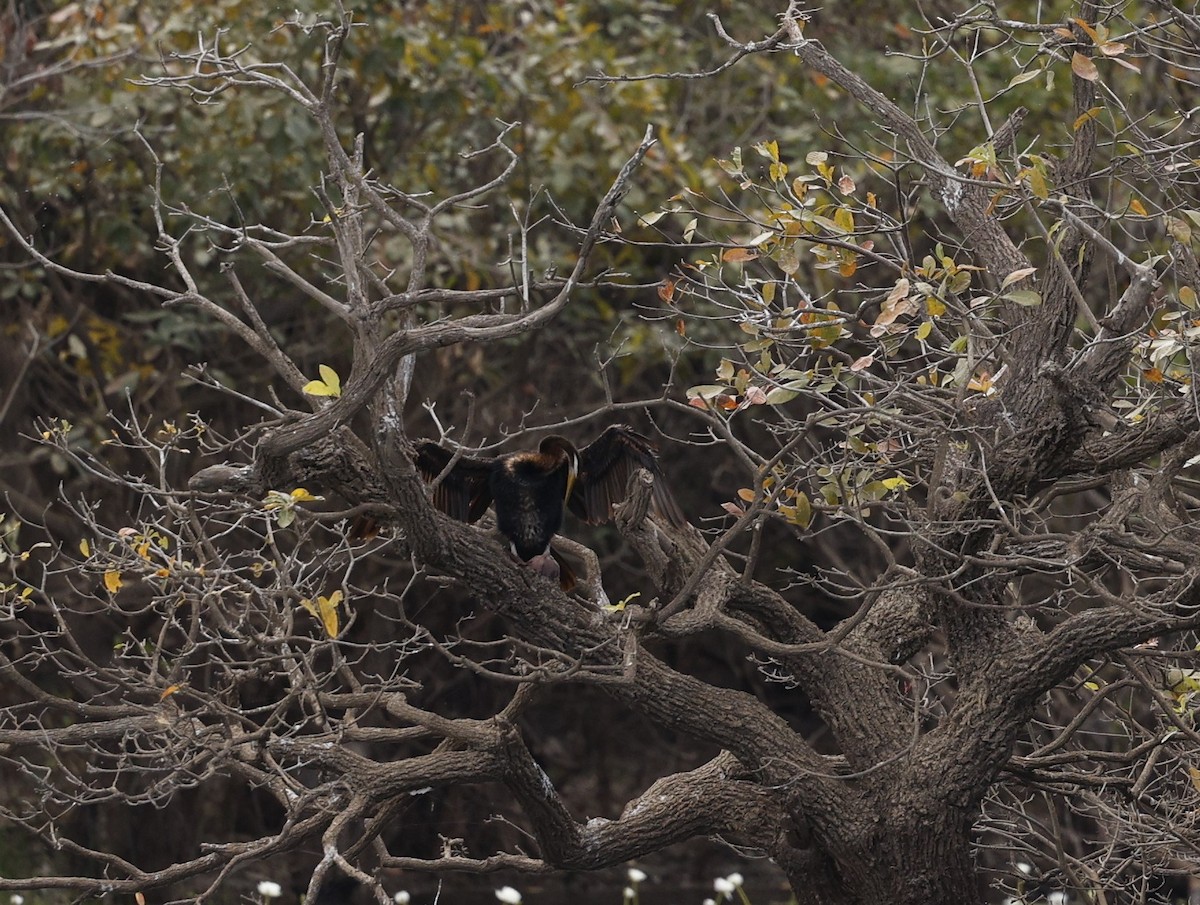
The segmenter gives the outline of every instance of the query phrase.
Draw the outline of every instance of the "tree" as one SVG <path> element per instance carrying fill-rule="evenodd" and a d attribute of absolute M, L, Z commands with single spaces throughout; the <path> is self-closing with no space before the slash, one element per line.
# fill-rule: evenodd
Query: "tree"
<path fill-rule="evenodd" d="M 388 900 L 380 871 L 586 870 L 616 864 L 702 834 L 771 856 L 801 902 L 982 902 L 984 880 L 1033 897 L 1036 882 L 1106 901 L 1194 873 L 1200 769 L 1192 763 L 1197 568 L 1188 479 L 1200 425 L 1192 391 L 1197 269 L 1192 243 L 1195 141 L 1183 132 L 1199 18 L 1165 3 L 1104 8 L 1086 1 L 1048 16 L 984 6 L 907 28 L 911 114 L 831 53 L 795 5 L 770 37 L 744 44 L 715 23 L 729 57 L 709 72 L 599 77 L 705 81 L 751 60 L 804 69 L 863 108 L 871 122 L 831 130 L 826 148 L 803 148 L 804 169 L 773 139 L 755 145 L 765 173 L 730 149 L 726 184 L 682 192 L 659 211 L 630 212 L 621 202 L 655 143 L 649 129 L 584 224 L 536 193 L 518 213 L 508 280 L 466 289 L 437 286 L 432 269 L 442 220 L 493 197 L 518 170 L 508 125 L 469 160 L 492 168 L 478 184 L 439 196 L 404 189 L 364 164 L 364 142 L 338 118 L 339 64 L 356 31 L 350 16 L 303 25 L 323 38 L 315 83 L 288 67 L 216 44 L 187 53 L 147 84 L 208 99 L 234 89 L 275 91 L 307 114 L 325 154 L 317 217 L 292 231 L 171 201 L 155 157 L 155 240 L 172 267 L 169 281 L 77 271 L 48 256 L 2 213 L 9 236 L 45 271 L 193 307 L 237 337 L 286 389 L 249 398 L 267 417 L 227 440 L 198 416 L 184 424 L 119 417 L 108 452 L 77 449 L 68 424 L 46 422 L 42 441 L 138 502 L 118 520 L 94 501 L 68 499 L 81 536 L 11 552 L 0 667 L 7 684 L 0 754 L 27 786 L 3 815 L 87 865 L 50 877 L 0 880 L 0 888 L 135 892 L 166 886 L 207 897 L 236 869 L 291 851 L 314 852 L 309 895 L 343 874 Z M 639 288 L 595 262 L 607 250 L 674 255 L 681 263 L 656 284 L 661 317 L 701 347 L 725 344 L 714 382 L 645 399 L 608 398 L 585 421 L 651 408 L 658 423 L 694 426 L 704 462 L 719 449 L 747 475 L 712 532 L 673 527 L 649 513 L 652 476 L 635 475 L 615 522 L 642 562 L 641 591 L 612 606 L 609 577 L 586 547 L 561 541 L 585 566 L 584 593 L 571 596 L 509 558 L 501 543 L 436 511 L 411 460 L 412 386 L 430 352 L 469 343 L 490 347 L 546 330 L 583 291 Z M 663 772 L 613 819 L 584 819 L 541 764 L 527 726 L 562 688 L 592 688 L 619 707 L 715 752 L 698 762 Z M 78 816 L 115 804 L 166 809 L 226 783 L 269 803 L 269 831 L 181 841 L 188 856 L 141 864 L 86 831 Z M 480 840 L 445 837 L 436 852 L 398 850 L 389 833 L 412 799 L 482 785 L 527 828 L 535 844 L 480 852 Z M 245 286 L 255 268 L 313 306 L 349 341 L 349 370 L 304 371 Z M 799 690 L 822 730 L 798 730 L 771 701 L 670 665 L 672 649 L 705 633 L 749 653 L 767 677 Z M 502 690 L 480 715 L 456 712 L 432 691 L 438 668 Z M 550 232 L 578 244 L 564 277 L 532 260 Z M 224 459 L 179 484 L 176 460 L 201 448 Z M 346 525 L 363 514 L 384 522 L 384 534 L 363 544 Z M 937 106 L 929 85 L 967 85 L 963 106 Z M 475 611 L 442 612 L 444 584 L 465 592 Z M 84 627 L 102 618 L 118 644 L 83 643 Z M 224 276 L 220 296 L 201 269 Z M 371 571 L 386 556 L 395 574 Z"/>

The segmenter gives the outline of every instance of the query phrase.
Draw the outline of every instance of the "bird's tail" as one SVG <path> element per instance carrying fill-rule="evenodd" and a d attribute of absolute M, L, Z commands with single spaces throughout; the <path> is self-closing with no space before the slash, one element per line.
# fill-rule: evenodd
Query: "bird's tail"
<path fill-rule="evenodd" d="M 562 554 L 557 550 L 551 548 L 550 552 L 552 556 L 559 568 L 559 581 L 561 589 L 565 592 L 573 591 L 577 583 L 577 577 L 571 566 Z"/>

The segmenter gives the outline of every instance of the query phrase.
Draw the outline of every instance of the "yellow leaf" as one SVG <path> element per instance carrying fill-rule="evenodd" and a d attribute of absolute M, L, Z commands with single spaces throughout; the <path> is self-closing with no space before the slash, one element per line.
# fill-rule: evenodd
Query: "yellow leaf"
<path fill-rule="evenodd" d="M 1200 769 L 1190 766 L 1188 772 L 1194 787 L 1198 791 L 1200 791 Z"/>
<path fill-rule="evenodd" d="M 82 555 L 86 557 L 91 556 L 90 546 L 89 541 L 85 538 L 80 540 L 79 545 L 79 549 Z"/>
<path fill-rule="evenodd" d="M 160 701 L 164 700 L 179 691 L 184 687 L 182 684 L 172 684 L 161 693 L 160 697 Z"/>
<path fill-rule="evenodd" d="M 329 598 L 319 597 L 318 602 L 319 617 L 329 637 L 335 638 L 339 630 L 339 623 L 337 609 L 342 597 L 342 592 L 338 589 Z"/>
<path fill-rule="evenodd" d="M 110 593 L 115 593 L 122 587 L 123 583 L 121 577 L 121 573 L 118 571 L 111 570 L 104 572 L 103 581 L 106 588 Z"/>
<path fill-rule="evenodd" d="M 1030 168 L 1028 171 L 1028 184 L 1031 192 L 1038 198 L 1044 200 L 1048 198 L 1049 194 L 1049 186 L 1041 169 L 1037 168 Z"/>
<path fill-rule="evenodd" d="M 301 486 L 291 491 L 290 495 L 293 500 L 299 502 L 306 502 L 322 500 L 323 497 L 314 495 Z"/>
<path fill-rule="evenodd" d="M 916 339 L 924 341 L 931 334 L 933 325 L 932 321 L 924 321 L 918 328 L 915 334 Z"/>
<path fill-rule="evenodd" d="M 329 637 L 335 638 L 339 630 L 339 621 L 337 611 L 338 606 L 344 597 L 342 591 L 338 590 L 328 597 L 320 596 L 315 604 L 308 598 L 303 599 L 299 602 L 307 611 L 321 622 Z"/>
<path fill-rule="evenodd" d="M 1073 131 L 1077 131 L 1087 122 L 1095 118 L 1103 111 L 1103 107 L 1096 106 L 1091 108 L 1076 118 L 1073 124 Z"/>
<path fill-rule="evenodd" d="M 1197 305 L 1197 294 L 1193 288 L 1187 285 L 1180 287 L 1178 293 L 1178 297 L 1181 304 L 1190 309 L 1195 309 Z"/>
<path fill-rule="evenodd" d="M 973 376 L 968 383 L 968 389 L 988 394 L 993 386 L 990 373 L 977 376 Z"/>
<path fill-rule="evenodd" d="M 812 516 L 812 508 L 810 500 L 804 492 L 797 493 L 794 503 L 794 515 L 792 519 L 797 525 L 803 528 L 807 528 L 811 524 Z"/>
<path fill-rule="evenodd" d="M 751 502 L 754 500 L 755 494 L 754 490 L 747 488 L 742 488 L 737 491 L 737 496 L 744 501 Z"/>
<path fill-rule="evenodd" d="M 1142 203 L 1136 198 L 1135 198 L 1130 201 L 1129 207 L 1132 212 L 1141 216 L 1147 216 L 1148 212 Z"/>
<path fill-rule="evenodd" d="M 319 380 L 311 380 L 302 387 L 302 392 L 308 395 L 321 396 L 331 396 L 335 395 L 325 383 Z"/>
<path fill-rule="evenodd" d="M 1077 51 L 1072 55 L 1071 66 L 1072 70 L 1075 75 L 1080 78 L 1089 81 L 1097 81 L 1099 74 L 1098 69 L 1092 60 Z"/>
<path fill-rule="evenodd" d="M 926 308 L 929 316 L 934 318 L 942 316 L 946 313 L 946 306 L 940 300 L 931 296 L 926 299 Z"/>
<path fill-rule="evenodd" d="M 611 613 L 623 611 L 628 605 L 641 596 L 641 592 L 634 592 L 615 604 L 606 605 L 602 608 Z"/>
<path fill-rule="evenodd" d="M 322 381 L 330 388 L 331 395 L 336 396 L 340 396 L 341 392 L 340 378 L 336 371 L 326 365 L 322 364 L 318 366 Z"/>

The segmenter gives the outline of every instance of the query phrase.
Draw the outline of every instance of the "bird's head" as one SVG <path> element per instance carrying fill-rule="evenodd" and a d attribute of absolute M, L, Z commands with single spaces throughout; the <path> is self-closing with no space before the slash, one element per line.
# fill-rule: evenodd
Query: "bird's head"
<path fill-rule="evenodd" d="M 543 439 L 539 445 L 539 451 L 543 456 L 552 457 L 559 462 L 565 461 L 568 469 L 567 484 L 564 499 L 569 499 L 579 473 L 579 454 L 575 446 L 567 438 L 557 435 L 551 435 Z"/>

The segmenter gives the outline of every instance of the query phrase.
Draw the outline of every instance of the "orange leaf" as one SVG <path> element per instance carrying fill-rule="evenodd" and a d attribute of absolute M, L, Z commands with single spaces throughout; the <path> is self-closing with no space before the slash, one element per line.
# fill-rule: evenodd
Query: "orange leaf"
<path fill-rule="evenodd" d="M 756 259 L 759 255 L 747 249 L 738 247 L 727 249 L 722 255 L 722 260 L 726 262 L 735 263 L 748 262 Z"/>
<path fill-rule="evenodd" d="M 1156 367 L 1143 371 L 1143 376 L 1150 382 L 1156 384 L 1161 384 L 1164 380 L 1164 373 L 1158 368 Z"/>
<path fill-rule="evenodd" d="M 164 700 L 168 697 L 179 691 L 183 686 L 182 684 L 172 684 L 161 693 L 160 697 L 160 701 Z"/>
<path fill-rule="evenodd" d="M 658 297 L 664 302 L 671 303 L 674 295 L 676 285 L 676 281 L 668 279 L 663 282 L 658 288 Z"/>

